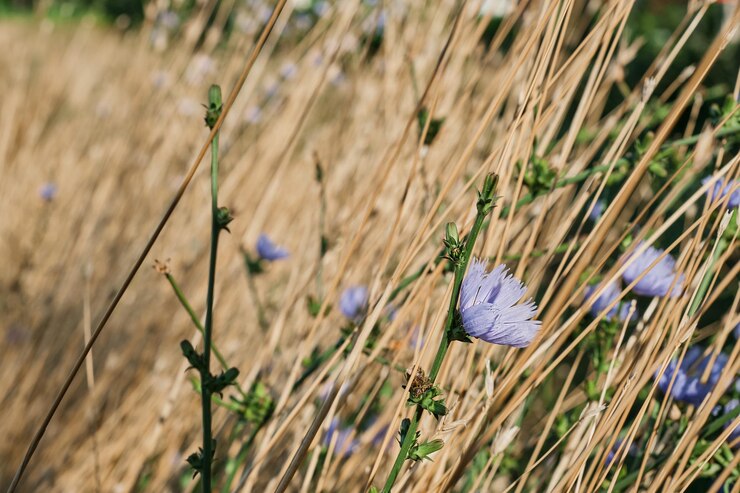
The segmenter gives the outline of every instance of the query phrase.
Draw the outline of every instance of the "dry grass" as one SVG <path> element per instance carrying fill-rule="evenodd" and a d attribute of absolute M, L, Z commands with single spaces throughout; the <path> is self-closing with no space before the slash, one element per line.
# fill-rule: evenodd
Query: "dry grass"
<path fill-rule="evenodd" d="M 398 491 L 441 491 L 456 485 L 480 450 L 496 450 L 469 479 L 478 491 L 606 491 L 617 463 L 607 472 L 604 459 L 621 431 L 659 455 L 672 450 L 658 467 L 643 463 L 638 482 L 644 491 L 684 491 L 703 465 L 689 458 L 721 392 L 697 409 L 676 406 L 654 387 L 653 374 L 693 337 L 715 351 L 732 351 L 720 385 L 732 382 L 740 367 L 731 332 L 738 317 L 738 265 L 735 239 L 715 265 L 713 279 L 696 316 L 689 313 L 719 230 L 724 204 L 707 202 L 703 189 L 675 198 L 713 166 L 727 177 L 738 177 L 740 157 L 727 152 L 708 126 L 699 144 L 680 148 L 685 171 L 670 181 L 646 173 L 653 155 L 672 138 L 679 116 L 694 120 L 705 90 L 701 82 L 740 21 L 736 10 L 690 75 L 672 85 L 662 78 L 707 8 L 695 6 L 640 85 L 628 88 L 620 75 L 635 53 L 622 37 L 633 3 L 620 0 L 599 6 L 578 2 L 525 2 L 502 25 L 516 30 L 509 40 L 501 30 L 490 51 L 482 50 L 475 5 L 466 5 L 455 24 L 456 2 L 415 2 L 388 8 L 385 40 L 377 56 L 368 59 L 359 45 L 363 21 L 353 2 L 342 2 L 301 39 L 276 44 L 285 22 L 279 20 L 222 129 L 221 199 L 237 216 L 220 249 L 214 338 L 231 364 L 241 369 L 245 389 L 258 377 L 270 387 L 278 404 L 274 416 L 256 439 L 242 491 L 271 491 L 277 487 L 312 422 L 324 430 L 335 415 L 346 419 L 368 412 L 367 395 L 381 400 L 373 426 L 357 436 L 359 448 L 347 458 L 331 449 L 318 470 L 322 433 L 305 441 L 305 457 L 288 487 L 292 491 L 357 491 L 382 482 L 397 452 L 394 434 L 407 410 L 398 366 L 428 368 L 442 330 L 451 280 L 439 264 L 409 286 L 394 322 L 384 322 L 371 356 L 360 351 L 398 281 L 438 255 L 443 223 L 454 220 L 466 232 L 474 215 L 474 188 L 489 170 L 500 174 L 499 204 L 512 205 L 528 191 L 514 163 L 544 152 L 559 177 L 571 177 L 597 164 L 611 164 L 631 149 L 661 97 L 674 101 L 649 147 L 626 175 L 604 215 L 594 226 L 583 216 L 614 170 L 591 176 L 584 184 L 559 188 L 520 207 L 498 208 L 475 253 L 508 263 L 535 296 L 544 323 L 538 341 L 522 351 L 477 342 L 453 345 L 438 377 L 453 411 L 439 422 L 425 417 L 421 435 L 446 440 L 432 462 L 416 464 L 399 476 Z M 0 105 L 0 259 L 1 367 L 0 484 L 6 485 L 84 340 L 134 261 L 208 134 L 201 120 L 207 86 L 216 81 L 229 91 L 242 69 L 254 38 L 238 31 L 222 46 L 210 36 L 195 56 L 193 35 L 156 54 L 148 44 L 149 29 L 123 36 L 83 24 L 69 27 L 4 22 L 0 31 Z M 21 491 L 134 491 L 146 476 L 145 491 L 180 491 L 185 457 L 200 444 L 199 400 L 188 381 L 178 343 L 197 334 L 166 283 L 153 269 L 140 271 L 94 348 L 85 383 L 80 375 L 47 432 L 22 484 Z M 670 249 L 687 281 L 682 297 L 653 299 L 635 329 L 625 327 L 614 336 L 608 373 L 600 376 L 597 387 L 612 389 L 593 402 L 584 391 L 584 381 L 594 377 L 584 339 L 602 326 L 582 304 L 584 272 L 616 279 L 620 276 L 619 244 L 626 233 Z M 151 252 L 148 263 L 169 258 L 171 270 L 198 311 L 205 300 L 209 221 L 207 173 L 201 169 Z M 345 322 L 337 309 L 314 320 L 306 310 L 306 294 L 317 295 L 316 272 L 321 272 L 325 302 L 334 306 L 342 289 L 354 283 L 370 285 L 373 304 L 352 351 L 323 365 L 298 391 L 290 391 L 312 349 L 334 345 Z M 293 253 L 256 280 L 271 325 L 263 334 L 247 286 L 240 247 L 250 248 L 262 230 Z M 425 105 L 446 118 L 440 134 L 428 149 L 418 144 L 415 108 L 426 87 Z M 319 187 L 313 176 L 317 159 L 326 173 L 328 255 L 319 258 Z M 222 455 L 232 421 L 221 408 L 214 415 Z M 36 193 L 46 180 L 58 184 L 58 196 L 47 204 Z M 556 420 L 583 410 L 556 444 Z M 680 434 L 662 425 L 682 412 L 690 419 Z M 733 299 L 725 313 L 702 317 L 718 298 Z M 606 114 L 607 95 L 614 89 L 624 92 L 623 102 Z M 297 64 L 294 79 L 280 79 L 285 62 Z M 711 439 L 708 454 L 725 442 L 728 431 Z M 325 382 L 336 382 L 328 400 L 318 399 Z M 253 106 L 261 106 L 261 122 L 249 123 Z M 595 135 L 589 143 L 577 137 L 583 129 Z M 412 336 L 428 342 L 421 349 L 409 343 Z M 573 245 L 564 253 L 552 253 L 562 242 Z M 524 476 L 510 475 L 512 459 Z M 486 393 L 485 378 L 493 381 L 493 396 Z M 385 381 L 393 391 L 390 398 L 380 391 Z M 279 79 L 276 96 L 265 97 Z M 372 440 L 386 429 L 381 445 Z M 376 363 L 377 354 L 393 364 Z"/>

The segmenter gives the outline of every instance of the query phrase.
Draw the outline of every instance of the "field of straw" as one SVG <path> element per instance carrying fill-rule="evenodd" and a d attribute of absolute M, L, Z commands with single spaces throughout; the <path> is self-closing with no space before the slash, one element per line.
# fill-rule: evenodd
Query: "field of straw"
<path fill-rule="evenodd" d="M 628 1 L 441 2 L 322 2 L 308 16 L 297 6 L 258 2 L 203 2 L 174 30 L 154 3 L 136 30 L 84 20 L 61 24 L 40 18 L 0 19 L 0 389 L 0 488 L 26 492 L 191 492 L 202 488 L 185 459 L 203 445 L 199 379 L 180 349 L 185 338 L 200 350 L 202 335 L 176 295 L 170 280 L 184 293 L 200 325 L 206 311 L 211 226 L 209 129 L 203 123 L 210 84 L 220 84 L 226 102 L 219 144 L 219 202 L 235 217 L 218 243 L 212 343 L 240 376 L 213 401 L 214 491 L 354 492 L 383 487 L 399 451 L 399 425 L 417 409 L 406 402 L 417 389 L 407 375 L 428 373 L 444 331 L 455 275 L 442 245 L 448 221 L 466 238 L 475 222 L 477 194 L 489 172 L 498 175 L 495 205 L 471 253 L 491 268 L 505 263 L 537 306 L 538 333 L 527 346 L 452 341 L 435 382 L 447 407 L 445 416 L 422 415 L 418 441 L 445 445 L 424 459 L 404 461 L 392 490 L 408 492 L 471 491 L 740 491 L 740 455 L 735 455 L 740 359 L 737 231 L 740 131 L 737 3 L 693 3 L 636 78 L 633 65 L 649 33 L 626 28 L 635 10 L 662 8 Z M 198 157 L 203 161 L 85 359 L 17 484 L 10 485 L 60 388 Z M 289 252 L 286 258 L 256 262 L 256 242 L 262 233 Z M 673 257 L 669 285 L 657 296 L 638 287 Z M 712 16 L 709 34 L 693 64 L 677 66 L 690 45 Z M 650 252 L 659 249 L 635 279 L 627 279 L 630 260 Z M 683 378 L 703 390 L 692 401 L 677 394 Z M 357 313 L 348 317 L 346 289 L 357 287 Z M 247 77 L 232 105 L 227 97 Z M 616 295 L 595 304 L 615 284 Z"/>

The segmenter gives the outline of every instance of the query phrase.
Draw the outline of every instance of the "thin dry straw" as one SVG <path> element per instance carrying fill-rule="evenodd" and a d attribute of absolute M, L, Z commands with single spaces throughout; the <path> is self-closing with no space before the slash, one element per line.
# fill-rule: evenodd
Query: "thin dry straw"
<path fill-rule="evenodd" d="M 144 261 L 179 202 L 198 168 L 214 137 L 221 127 L 223 122 L 240 91 L 253 65 L 261 51 L 269 35 L 287 0 L 279 0 L 271 16 L 263 30 L 248 60 L 228 98 L 224 105 L 223 110 L 177 191 L 164 214 L 111 302 L 107 308 L 91 337 L 82 352 L 77 359 L 30 444 L 18 469 L 7 491 L 11 493 L 15 492 L 26 469 L 48 426 L 82 365 L 104 327 Z"/>

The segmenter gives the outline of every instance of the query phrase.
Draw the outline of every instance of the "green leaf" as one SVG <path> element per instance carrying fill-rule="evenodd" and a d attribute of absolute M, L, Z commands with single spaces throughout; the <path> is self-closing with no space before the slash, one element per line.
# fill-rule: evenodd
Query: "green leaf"
<path fill-rule="evenodd" d="M 418 461 L 423 460 L 431 460 L 430 455 L 444 447 L 444 441 L 437 439 L 430 441 L 426 442 L 416 445 L 409 450 L 408 458 L 412 460 Z"/>

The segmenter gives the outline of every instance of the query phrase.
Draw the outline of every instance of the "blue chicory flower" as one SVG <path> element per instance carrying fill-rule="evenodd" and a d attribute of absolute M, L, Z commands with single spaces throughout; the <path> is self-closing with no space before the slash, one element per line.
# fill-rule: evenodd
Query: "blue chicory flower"
<path fill-rule="evenodd" d="M 366 286 L 353 286 L 346 289 L 342 294 L 339 301 L 339 307 L 344 316 L 353 321 L 357 321 L 364 316 L 367 310 L 368 298 L 368 292 Z"/>
<path fill-rule="evenodd" d="M 40 197 L 45 201 L 49 202 L 53 201 L 57 194 L 58 189 L 56 185 L 51 182 L 47 182 L 40 187 L 38 192 Z"/>
<path fill-rule="evenodd" d="M 715 201 L 724 200 L 729 193 L 730 196 L 727 205 L 728 209 L 733 209 L 740 205 L 740 180 L 727 181 L 723 178 L 718 178 L 716 179 L 712 176 L 706 176 L 701 183 L 705 185 L 714 179 L 714 185 L 707 190 L 710 201 L 714 202 Z M 736 189 L 733 191 L 733 187 Z"/>
<path fill-rule="evenodd" d="M 667 295 L 676 276 L 675 267 L 675 259 L 668 253 L 648 271 L 633 287 L 633 291 L 640 295 L 654 297 Z M 632 255 L 627 259 L 628 265 L 622 276 L 625 282 L 630 284 L 643 274 L 654 261 L 663 254 L 664 250 L 648 247 L 643 253 L 636 257 Z M 672 298 L 680 295 L 684 278 L 684 274 L 679 274 L 672 291 L 669 293 Z M 641 248 L 642 242 L 636 247 Z"/>
<path fill-rule="evenodd" d="M 273 261 L 279 260 L 289 256 L 289 252 L 284 248 L 274 244 L 267 235 L 263 233 L 258 238 L 256 245 L 257 254 L 262 260 Z"/>
<path fill-rule="evenodd" d="M 592 222 L 596 222 L 602 215 L 606 207 L 606 203 L 602 200 L 600 200 L 595 203 L 593 207 L 589 213 L 589 218 Z"/>
<path fill-rule="evenodd" d="M 699 346 L 692 346 L 687 351 L 681 364 L 677 365 L 677 359 L 671 360 L 662 376 L 659 377 L 658 388 L 665 393 L 675 372 L 676 376 L 670 393 L 676 401 L 699 406 L 718 383 L 721 374 L 728 361 L 728 356 L 720 352 L 715 359 L 706 381 L 702 382 L 702 377 L 712 358 L 712 354 L 708 354 L 699 360 L 704 350 Z"/>
<path fill-rule="evenodd" d="M 612 282 L 607 285 L 602 293 L 593 303 L 590 309 L 591 314 L 596 317 L 614 301 L 619 296 L 621 289 L 618 283 Z M 605 315 L 605 320 L 618 320 L 623 322 L 628 318 L 630 306 L 625 302 L 621 302 L 614 305 L 610 311 Z M 590 299 L 598 289 L 598 285 L 587 286 L 584 294 L 586 300 Z M 630 318 L 630 322 L 637 320 L 637 312 L 635 311 Z"/>
<path fill-rule="evenodd" d="M 733 445 L 733 448 L 737 448 L 738 444 L 734 443 L 740 438 L 740 425 L 736 425 L 726 440 Z M 731 400 L 724 405 L 723 411 L 725 415 L 728 414 L 734 410 L 740 405 L 740 401 L 736 398 Z M 731 425 L 733 420 L 730 420 L 723 425 L 725 429 Z"/>
<path fill-rule="evenodd" d="M 607 468 L 611 466 L 618 452 L 621 455 L 624 451 L 620 449 L 624 440 L 623 438 L 618 438 L 614 445 L 607 455 L 606 459 L 605 464 Z M 640 451 L 634 442 L 631 442 L 627 454 L 631 456 L 635 456 Z"/>
<path fill-rule="evenodd" d="M 519 303 L 526 290 L 522 282 L 509 273 L 507 267 L 502 263 L 489 273 L 485 272 L 485 262 L 477 259 L 472 259 L 470 270 L 461 285 L 460 312 L 464 329 L 467 334 L 493 344 L 498 344 L 521 348 L 529 345 L 539 330 L 541 322 L 532 319 L 536 313 L 537 307 L 531 299 L 524 303 Z"/>

